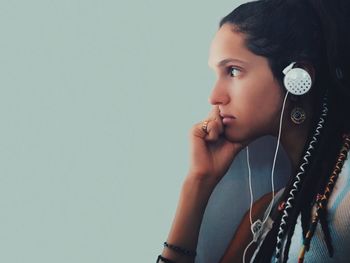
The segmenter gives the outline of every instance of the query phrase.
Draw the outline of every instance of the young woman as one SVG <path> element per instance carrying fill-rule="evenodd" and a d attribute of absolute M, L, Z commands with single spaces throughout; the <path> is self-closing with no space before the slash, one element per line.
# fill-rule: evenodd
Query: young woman
<path fill-rule="evenodd" d="M 206 204 L 214 188 L 225 174 L 237 154 L 254 140 L 265 135 L 276 136 L 289 156 L 292 168 L 292 175 L 287 185 L 277 193 L 273 192 L 266 195 L 252 205 L 242 221 L 220 262 L 304 262 L 348 262 L 350 257 L 350 235 L 347 231 L 350 227 L 350 164 L 347 156 L 350 145 L 350 80 L 350 34 L 348 30 L 350 11 L 348 0 L 260 0 L 243 4 L 222 19 L 210 48 L 209 65 L 216 73 L 217 79 L 209 99 L 213 107 L 207 119 L 193 126 L 190 132 L 191 150 L 191 165 L 183 185 L 174 221 L 162 253 L 156 262 L 174 262 L 181 263 L 194 262 L 199 231 Z"/>

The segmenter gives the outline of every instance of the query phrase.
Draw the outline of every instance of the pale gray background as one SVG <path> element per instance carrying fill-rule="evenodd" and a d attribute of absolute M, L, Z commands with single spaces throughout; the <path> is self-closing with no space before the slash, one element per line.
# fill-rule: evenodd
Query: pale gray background
<path fill-rule="evenodd" d="M 215 77 L 207 65 L 209 46 L 220 19 L 243 1 L 169 1 L 55 0 L 10 1 L 0 0 L 0 202 L 0 262 L 9 263 L 63 263 L 155 262 L 169 231 L 175 211 L 181 185 L 188 168 L 188 131 L 193 124 L 205 118 L 210 108 L 207 100 Z M 221 255 L 249 201 L 244 156 L 239 156 L 233 169 L 217 188 L 209 203 L 200 236 L 198 262 L 216 262 Z M 262 179 L 254 181 L 256 197 L 269 190 L 269 171 L 272 161 L 272 153 L 264 151 L 259 143 L 260 151 L 252 151 L 253 177 Z M 288 170 L 282 167 L 277 172 L 278 176 L 285 176 Z M 265 159 L 269 165 L 262 165 Z"/>

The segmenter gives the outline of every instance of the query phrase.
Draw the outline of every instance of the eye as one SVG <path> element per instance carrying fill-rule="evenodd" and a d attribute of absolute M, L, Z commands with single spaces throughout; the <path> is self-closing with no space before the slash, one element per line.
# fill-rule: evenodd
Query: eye
<path fill-rule="evenodd" d="M 228 73 L 229 73 L 231 77 L 237 77 L 237 73 L 238 74 L 242 71 L 238 68 L 233 66 L 229 66 L 231 67 L 228 67 Z"/>

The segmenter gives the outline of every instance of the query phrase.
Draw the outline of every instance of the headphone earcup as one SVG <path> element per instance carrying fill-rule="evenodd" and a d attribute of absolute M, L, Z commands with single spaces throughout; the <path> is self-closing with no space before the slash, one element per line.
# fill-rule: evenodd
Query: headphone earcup
<path fill-rule="evenodd" d="M 312 80 L 310 74 L 305 70 L 301 68 L 292 68 L 285 74 L 284 79 L 284 85 L 287 90 L 294 95 L 302 95 L 308 92 L 310 89 L 312 85 Z"/>

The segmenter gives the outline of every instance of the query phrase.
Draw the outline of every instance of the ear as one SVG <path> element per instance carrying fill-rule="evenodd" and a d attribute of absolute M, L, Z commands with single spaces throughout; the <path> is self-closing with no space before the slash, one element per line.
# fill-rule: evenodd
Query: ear
<path fill-rule="evenodd" d="M 301 62 L 297 62 L 294 66 L 294 67 L 298 67 L 302 68 L 307 71 L 310 75 L 312 80 L 313 85 L 315 81 L 315 69 L 314 67 L 310 62 L 306 61 L 299 61 Z"/>

